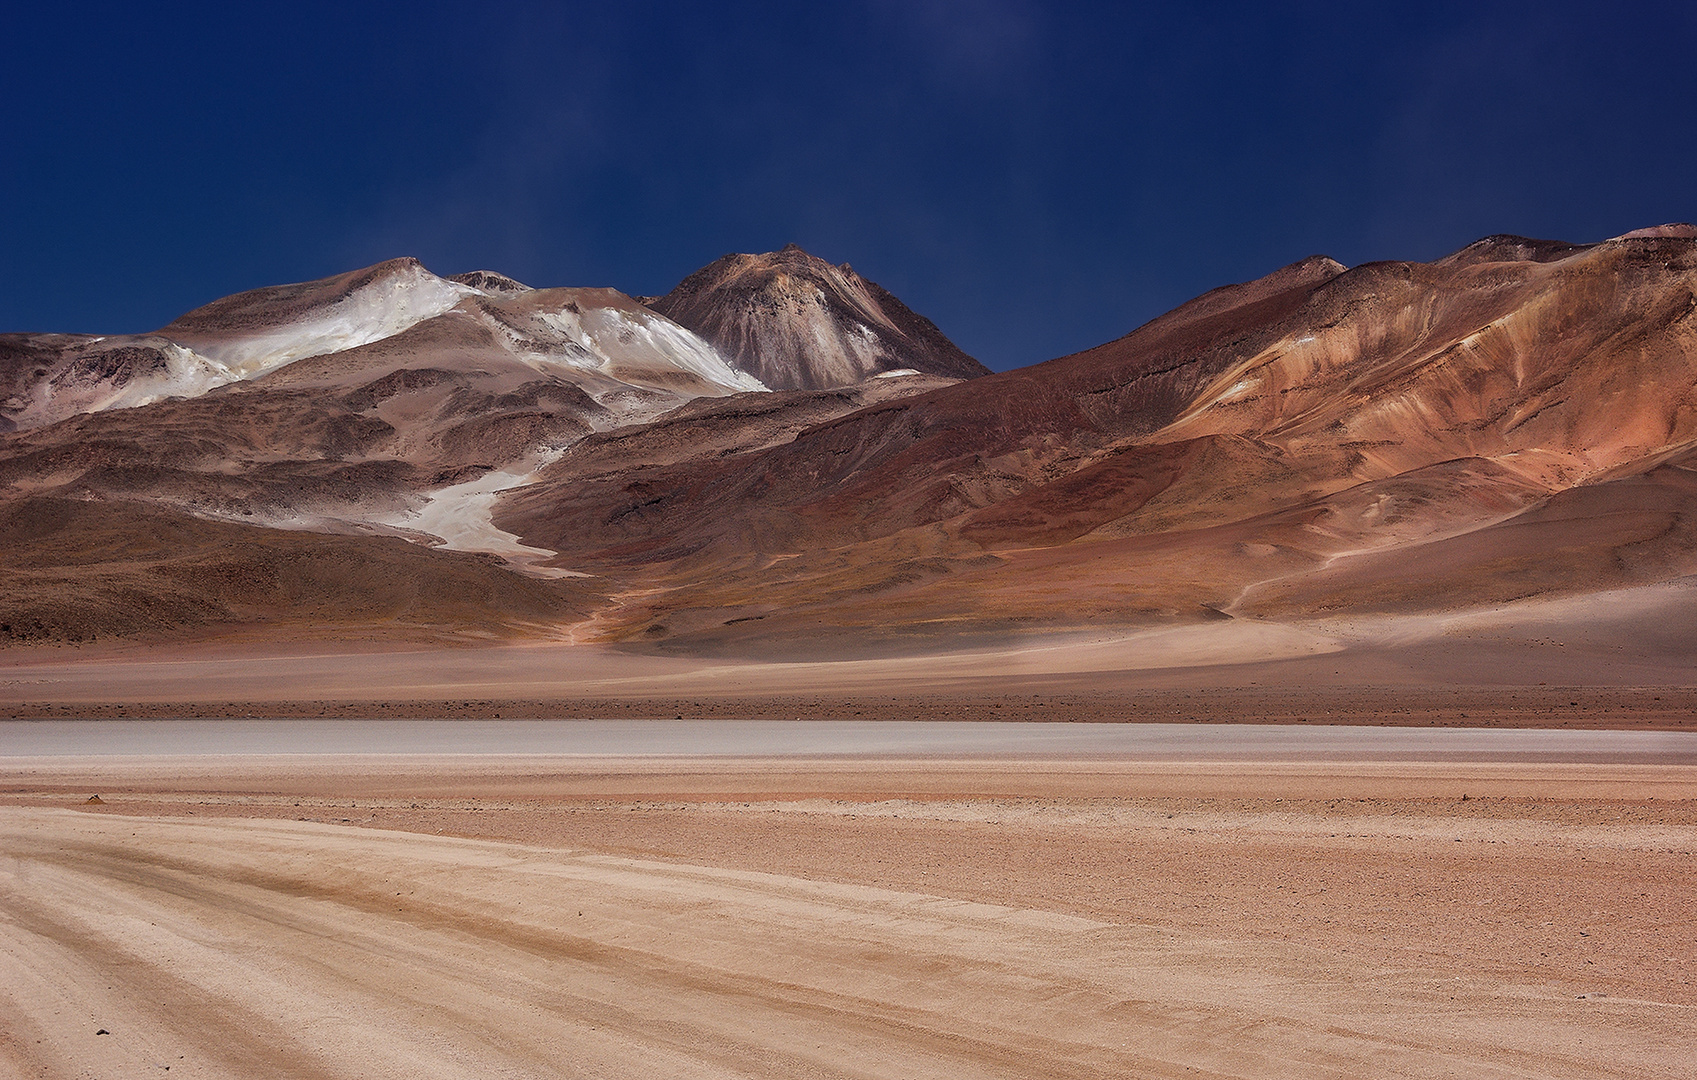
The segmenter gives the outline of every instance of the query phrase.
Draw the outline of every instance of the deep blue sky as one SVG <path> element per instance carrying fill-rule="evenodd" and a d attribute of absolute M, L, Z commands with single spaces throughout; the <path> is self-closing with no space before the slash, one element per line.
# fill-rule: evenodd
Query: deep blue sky
<path fill-rule="evenodd" d="M 319 277 L 408 253 L 443 274 L 487 266 L 539 285 L 613 285 L 631 293 L 664 292 L 689 271 L 729 251 L 767 251 L 792 241 L 879 281 L 996 369 L 1027 364 L 1108 340 L 1197 293 L 1322 251 L 1350 264 L 1385 258 L 1429 259 L 1496 231 L 1584 241 L 1697 214 L 1697 4 L 1101 4 L 942 1 L 597 4 L 285 4 L 256 7 L 13 5 L 0 90 L 0 330 L 143 331 L 234 290 Z"/>

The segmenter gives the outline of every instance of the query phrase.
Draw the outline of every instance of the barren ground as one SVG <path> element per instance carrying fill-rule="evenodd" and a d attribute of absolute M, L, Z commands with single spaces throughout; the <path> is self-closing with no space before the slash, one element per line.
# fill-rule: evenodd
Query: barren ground
<path fill-rule="evenodd" d="M 1669 1077 L 1690 1075 L 1697 948 L 1697 766 L 1599 764 L 480 758 L 105 758 L 5 758 L 0 826 L 0 1068 L 20 1076 L 254 1076 L 1370 1076 Z"/>
<path fill-rule="evenodd" d="M 556 641 L 464 647 L 372 641 L 315 641 L 269 636 L 187 644 L 98 644 L 0 649 L 0 717 L 428 717 L 929 719 L 1322 723 L 1691 730 L 1697 727 L 1697 587 L 1680 585 L 1439 615 L 1281 622 L 1244 620 L 1090 633 L 1010 635 L 957 644 L 951 651 L 866 654 L 814 642 L 782 659 L 767 655 L 718 656 L 628 651 Z"/>
<path fill-rule="evenodd" d="M 0 757 L 0 1076 L 210 1076 L 1303 1077 L 1686 1077 L 1696 1056 L 1697 771 L 1687 747 L 1697 706 L 1683 590 L 1672 608 L 1648 592 L 1614 604 L 1551 603 L 1505 621 L 1483 616 L 1299 625 L 1228 623 L 1115 636 L 1017 639 L 940 655 L 772 660 L 626 653 L 549 644 L 468 649 L 250 641 L 198 646 L 29 649 L 0 654 L 0 716 L 71 717 L 522 717 L 1152 721 L 1547 728 L 1652 747 L 1647 755 L 1256 759 L 1253 740 L 1234 761 L 1079 754 L 1038 758 L 441 756 L 162 756 Z"/>

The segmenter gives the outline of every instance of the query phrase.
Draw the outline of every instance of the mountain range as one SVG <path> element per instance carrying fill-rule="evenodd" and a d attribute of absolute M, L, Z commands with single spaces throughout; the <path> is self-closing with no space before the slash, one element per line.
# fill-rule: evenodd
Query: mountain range
<path fill-rule="evenodd" d="M 144 336 L 0 334 L 0 642 L 247 635 L 475 640 L 534 638 L 714 652 L 875 647 L 931 649 L 987 635 L 1240 620 L 1287 620 L 1453 611 L 1673 582 L 1697 566 L 1697 230 L 1672 224 L 1589 245 L 1492 236 L 1436 261 L 1344 265 L 1319 256 L 1210 292 L 1095 349 L 993 375 L 883 288 L 797 249 L 721 258 L 655 299 L 599 288 L 531 288 L 490 270 L 439 278 L 412 259 L 220 299 Z"/>

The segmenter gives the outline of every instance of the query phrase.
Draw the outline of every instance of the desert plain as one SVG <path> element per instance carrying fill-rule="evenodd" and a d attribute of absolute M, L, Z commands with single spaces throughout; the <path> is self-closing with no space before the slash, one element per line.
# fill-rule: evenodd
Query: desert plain
<path fill-rule="evenodd" d="M 0 334 L 0 1073 L 24 1077 L 1550 1077 L 1691 1077 L 1697 1056 L 1697 669 L 1697 227 L 1671 223 L 1584 245 L 1493 235 L 1435 261 L 1342 264 L 1321 255 L 1206 293 L 1112 342 L 994 374 L 878 284 L 798 249 L 725 256 L 654 298 L 598 287 L 532 287 L 490 270 L 440 277 L 412 258 L 224 297 L 145 335 Z"/>
<path fill-rule="evenodd" d="M 1675 621 L 1631 640 L 1592 603 L 1584 620 L 1558 604 L 1418 625 L 1219 626 L 1000 642 L 941 655 L 769 661 L 635 654 L 583 646 L 334 650 L 282 644 L 15 650 L 0 660 L 6 710 L 0 743 L 0 1069 L 15 1076 L 603 1077 L 1688 1077 L 1697 950 L 1697 707 Z M 1623 617 L 1684 599 L 1672 588 L 1622 602 Z"/>

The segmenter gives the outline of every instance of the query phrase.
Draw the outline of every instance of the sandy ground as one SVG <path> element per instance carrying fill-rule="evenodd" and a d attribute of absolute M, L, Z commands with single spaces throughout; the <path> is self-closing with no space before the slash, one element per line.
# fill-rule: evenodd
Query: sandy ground
<path fill-rule="evenodd" d="M 462 757 L 338 757 L 7 758 L 0 766 L 0 1069 L 21 1076 L 209 1076 L 1314 1077 L 1327 1076 L 1678 1077 L 1696 1057 L 1697 766 L 1651 764 L 1042 760 Z"/>
<path fill-rule="evenodd" d="M 317 770 L 325 757 L 389 759 L 400 757 L 559 757 L 566 760 L 713 758 L 936 760 L 963 762 L 1087 760 L 1186 763 L 1405 761 L 1528 764 L 1556 763 L 1697 765 L 1697 732 L 1447 728 L 1379 725 L 1317 725 L 1157 723 L 1087 724 L 1017 721 L 508 719 L 436 719 L 368 720 L 312 719 L 51 719 L 0 721 L 0 762 L 12 757 L 30 773 L 60 758 L 146 756 L 206 758 L 295 757 Z"/>
<path fill-rule="evenodd" d="M 249 640 L 191 646 L 12 649 L 0 654 L 0 716 L 50 718 L 0 732 L 0 819 L 0 1076 L 437 1077 L 1686 1077 L 1697 1054 L 1697 763 L 1697 668 L 1689 620 L 1552 603 L 1503 623 L 1481 615 L 1294 625 L 1224 623 L 1117 634 L 1019 637 L 932 655 L 708 658 L 545 643 L 466 649 Z M 296 717 L 297 738 L 321 718 L 584 718 L 686 732 L 729 721 L 779 737 L 798 720 L 931 720 L 936 745 L 882 743 L 878 754 L 701 757 L 609 742 L 596 753 L 288 753 L 235 724 L 164 729 L 133 717 Z M 1094 746 L 1084 737 L 1020 758 L 1016 726 L 961 722 L 1037 720 L 1173 722 L 1205 735 L 1158 754 L 1155 726 Z M 998 756 L 961 756 L 949 738 L 997 726 L 1011 731 Z M 1465 732 L 1369 732 L 1326 724 L 1520 729 Z M 1387 735 L 1449 749 L 1395 750 Z M 480 738 L 477 725 L 449 724 L 452 739 Z"/>
<path fill-rule="evenodd" d="M 548 642 L 452 648 L 353 642 L 254 640 L 172 645 L 95 645 L 0 649 L 0 717 L 416 717 L 978 719 L 1395 724 L 1697 730 L 1697 602 L 1683 590 L 1637 590 L 1627 598 L 1523 604 L 1512 617 L 1496 612 L 1283 624 L 1244 620 L 1097 634 L 1021 635 L 930 653 L 883 656 L 815 655 L 811 659 L 677 655 Z"/>

